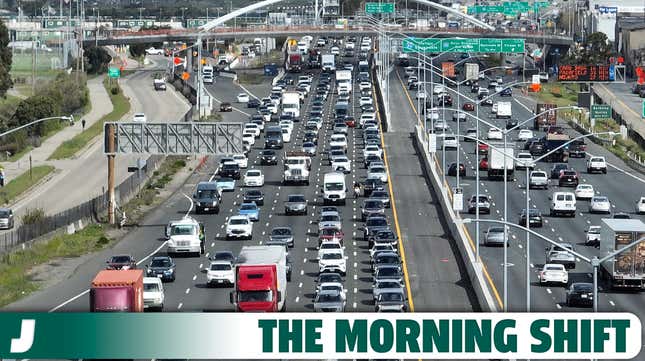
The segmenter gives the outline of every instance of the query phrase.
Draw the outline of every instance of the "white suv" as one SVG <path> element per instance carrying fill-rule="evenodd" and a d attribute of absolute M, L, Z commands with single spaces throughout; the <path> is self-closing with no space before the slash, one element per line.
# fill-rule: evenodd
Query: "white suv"
<path fill-rule="evenodd" d="M 574 193 L 570 192 L 554 192 L 551 198 L 550 213 L 551 216 L 562 214 L 567 214 L 571 216 L 571 217 L 575 217 L 576 209 L 576 198 Z"/>
<path fill-rule="evenodd" d="M 607 172 L 607 167 L 606 162 L 604 157 L 598 156 L 591 156 L 587 162 L 587 172 L 590 173 L 597 172 L 601 172 L 604 174 L 608 173 Z"/>
<path fill-rule="evenodd" d="M 319 272 L 339 272 L 343 277 L 346 273 L 346 258 L 342 249 L 330 249 L 328 250 L 322 250 L 319 260 Z"/>
<path fill-rule="evenodd" d="M 144 277 L 143 282 L 144 289 L 143 291 L 144 309 L 156 309 L 162 311 L 163 309 L 165 296 L 164 295 L 164 291 L 163 284 L 161 279 L 156 277 Z"/>
<path fill-rule="evenodd" d="M 226 235 L 227 239 L 237 238 L 242 239 L 252 239 L 253 223 L 248 216 L 244 215 L 238 215 L 234 216 L 231 216 L 228 221 L 226 227 Z"/>
<path fill-rule="evenodd" d="M 235 275 L 234 268 L 231 261 L 227 260 L 218 260 L 211 262 L 209 266 L 206 271 L 207 283 L 209 286 L 219 284 L 228 284 L 232 285 L 235 284 Z"/>

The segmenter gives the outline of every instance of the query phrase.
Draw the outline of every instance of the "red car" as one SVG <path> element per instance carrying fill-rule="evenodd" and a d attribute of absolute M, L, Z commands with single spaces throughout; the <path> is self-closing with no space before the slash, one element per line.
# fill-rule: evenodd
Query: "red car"
<path fill-rule="evenodd" d="M 479 142 L 481 143 L 478 143 L 479 154 L 484 154 L 484 155 L 488 154 L 488 152 L 489 146 L 487 144 L 483 143 Z"/>
<path fill-rule="evenodd" d="M 483 157 L 480 161 L 478 166 L 479 168 L 479 170 L 487 170 L 488 168 L 488 161 L 487 157 Z"/>
<path fill-rule="evenodd" d="M 343 244 L 344 233 L 339 229 L 334 227 L 330 227 L 328 228 L 323 228 L 319 233 L 319 246 L 322 242 L 327 241 L 339 241 L 342 246 Z"/>
<path fill-rule="evenodd" d="M 468 102 L 463 104 L 462 109 L 465 111 L 474 111 L 475 109 L 475 105 L 472 103 Z"/>
<path fill-rule="evenodd" d="M 350 128 L 354 128 L 356 126 L 356 122 L 354 118 L 352 117 L 347 117 L 345 120 L 345 124 Z"/>

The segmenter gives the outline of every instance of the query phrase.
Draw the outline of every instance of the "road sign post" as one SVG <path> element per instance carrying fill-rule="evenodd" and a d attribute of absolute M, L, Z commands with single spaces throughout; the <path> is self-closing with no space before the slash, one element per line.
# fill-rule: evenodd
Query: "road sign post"
<path fill-rule="evenodd" d="M 394 13 L 395 11 L 395 5 L 396 4 L 392 3 L 367 2 L 365 5 L 365 11 L 367 14 L 390 13 Z"/>

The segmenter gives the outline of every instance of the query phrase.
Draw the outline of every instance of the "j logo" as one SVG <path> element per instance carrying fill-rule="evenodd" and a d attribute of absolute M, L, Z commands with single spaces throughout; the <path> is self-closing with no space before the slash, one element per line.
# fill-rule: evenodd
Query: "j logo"
<path fill-rule="evenodd" d="M 35 319 L 25 319 L 27 320 L 22 320 L 20 338 L 13 338 L 11 342 L 10 353 L 23 353 L 29 350 L 32 346 L 34 338 L 35 328 Z"/>

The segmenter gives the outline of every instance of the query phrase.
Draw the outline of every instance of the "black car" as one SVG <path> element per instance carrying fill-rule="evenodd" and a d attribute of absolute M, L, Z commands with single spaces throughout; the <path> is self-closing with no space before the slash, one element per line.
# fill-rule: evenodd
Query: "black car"
<path fill-rule="evenodd" d="M 117 255 L 113 256 L 105 262 L 107 263 L 106 269 L 111 270 L 134 269 L 136 269 L 136 263 L 134 259 L 131 255 L 122 255 Z"/>
<path fill-rule="evenodd" d="M 219 176 L 224 177 L 232 178 L 238 180 L 240 179 L 241 175 L 241 173 L 239 165 L 235 163 L 224 163 L 220 168 L 218 174 Z"/>
<path fill-rule="evenodd" d="M 451 163 L 448 170 L 448 176 L 456 176 L 457 174 L 457 164 L 455 163 Z M 465 177 L 466 175 L 466 169 L 464 164 L 460 162 L 459 167 L 459 173 L 460 177 Z"/>
<path fill-rule="evenodd" d="M 303 140 L 303 144 L 309 142 L 314 144 L 317 145 L 318 137 L 317 133 L 313 131 L 307 131 L 304 133 Z"/>
<path fill-rule="evenodd" d="M 584 141 L 585 140 L 579 139 L 570 143 L 568 148 L 569 152 L 569 156 L 573 158 L 584 158 L 586 155 L 586 145 Z"/>
<path fill-rule="evenodd" d="M 381 230 L 376 232 L 373 236 L 372 239 L 372 243 L 375 244 L 389 244 L 396 247 L 396 246 L 398 242 L 398 238 L 396 234 L 390 229 L 384 229 L 386 230 Z"/>
<path fill-rule="evenodd" d="M 483 100 L 480 103 L 481 106 L 493 106 L 494 103 L 492 99 L 491 98 L 487 98 Z"/>
<path fill-rule="evenodd" d="M 377 267 L 386 265 L 391 266 L 396 266 L 401 267 L 401 260 L 398 254 L 394 252 L 384 252 L 375 256 L 373 260 L 372 266 L 372 270 L 376 270 Z"/>
<path fill-rule="evenodd" d="M 258 108 L 261 104 L 260 100 L 253 98 L 251 100 L 250 98 L 248 102 L 247 103 L 247 108 Z"/>
<path fill-rule="evenodd" d="M 373 191 L 378 190 L 384 190 L 385 186 L 383 182 L 382 182 L 380 178 L 367 178 L 364 183 L 363 188 L 363 195 L 366 197 L 370 197 Z"/>
<path fill-rule="evenodd" d="M 573 187 L 577 187 L 579 183 L 577 172 L 574 170 L 563 170 L 559 178 L 558 182 L 560 187 L 568 186 Z"/>
<path fill-rule="evenodd" d="M 529 228 L 539 227 L 543 227 L 543 218 L 541 212 L 537 209 L 529 209 Z M 526 210 L 522 209 L 519 219 L 519 225 L 526 227 Z"/>
<path fill-rule="evenodd" d="M 375 213 L 384 213 L 384 207 L 383 203 L 379 200 L 369 198 L 365 200 L 361 208 L 361 221 L 365 221 L 368 216 Z"/>
<path fill-rule="evenodd" d="M 376 190 L 371 192 L 370 198 L 373 199 L 381 201 L 383 203 L 384 207 L 389 208 L 390 206 L 390 201 L 389 194 L 384 190 Z"/>
<path fill-rule="evenodd" d="M 510 129 L 516 127 L 518 124 L 518 120 L 516 119 L 511 118 L 506 120 L 506 129 Z"/>
<path fill-rule="evenodd" d="M 216 251 L 213 256 L 209 257 L 210 262 L 211 261 L 229 261 L 233 264 L 235 264 L 236 260 L 236 258 L 233 252 L 229 251 Z"/>
<path fill-rule="evenodd" d="M 171 257 L 165 256 L 156 256 L 152 258 L 152 259 L 150 264 L 146 266 L 146 277 L 157 277 L 164 281 L 175 281 L 175 271 L 176 267 Z"/>
<path fill-rule="evenodd" d="M 544 154 L 546 148 L 543 142 L 539 141 L 532 141 L 529 146 L 529 153 L 533 156 L 539 156 Z"/>
<path fill-rule="evenodd" d="M 437 103 L 440 106 L 452 106 L 453 104 L 453 100 L 451 96 L 449 95 L 443 95 L 438 98 Z"/>
<path fill-rule="evenodd" d="M 566 292 L 566 305 L 570 307 L 577 305 L 580 306 L 589 306 L 589 307 L 593 305 L 593 284 L 589 283 L 578 282 L 576 283 L 572 283 L 569 288 Z"/>
<path fill-rule="evenodd" d="M 254 189 L 250 189 L 245 191 L 243 198 L 243 203 L 255 202 L 256 206 L 260 206 L 264 205 L 264 196 L 261 190 Z"/>
<path fill-rule="evenodd" d="M 504 88 L 500 94 L 500 96 L 512 96 L 512 89 L 510 88 L 505 88 L 505 90 Z"/>
<path fill-rule="evenodd" d="M 278 163 L 278 161 L 276 153 L 274 150 L 263 150 L 260 152 L 260 156 L 261 164 L 264 165 L 274 165 Z"/>
<path fill-rule="evenodd" d="M 364 241 L 369 241 L 369 247 L 372 247 L 373 243 L 373 239 L 377 232 L 389 230 L 390 227 L 385 216 L 381 214 L 371 215 L 366 219 L 365 226 L 363 229 L 364 234 L 363 237 Z"/>
<path fill-rule="evenodd" d="M 560 172 L 565 170 L 568 169 L 568 165 L 567 164 L 563 164 L 559 163 L 553 165 L 551 170 L 550 173 L 550 178 L 553 179 L 559 179 L 560 175 Z"/>
<path fill-rule="evenodd" d="M 343 281 L 342 277 L 339 273 L 333 272 L 327 272 L 323 273 L 320 273 L 316 282 L 319 284 L 332 282 L 343 283 Z"/>

